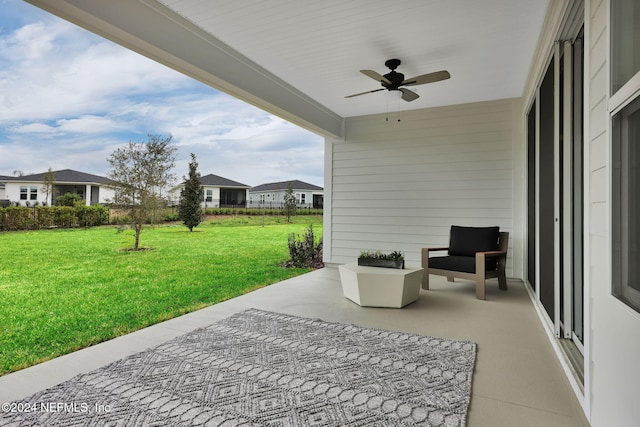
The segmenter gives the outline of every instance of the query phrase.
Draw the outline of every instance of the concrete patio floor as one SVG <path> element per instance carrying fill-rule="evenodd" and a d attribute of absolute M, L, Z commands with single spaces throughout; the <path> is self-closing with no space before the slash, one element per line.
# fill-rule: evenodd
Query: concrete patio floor
<path fill-rule="evenodd" d="M 116 360 L 138 352 L 248 308 L 255 308 L 305 317 L 446 338 L 471 340 L 479 344 L 472 390 L 472 396 L 467 426 L 510 426 L 583 427 L 589 425 L 542 327 L 523 283 L 518 280 L 508 280 L 509 292 L 500 292 L 494 279 L 487 285 L 487 301 L 476 300 L 473 282 L 447 283 L 445 278 L 432 276 L 430 291 L 421 290 L 419 300 L 401 309 L 361 307 L 343 297 L 337 267 L 329 267 L 269 286 L 239 297 L 58 358 L 27 369 L 0 377 L 0 403 L 21 399 L 66 380 L 78 374 L 88 372 Z"/>

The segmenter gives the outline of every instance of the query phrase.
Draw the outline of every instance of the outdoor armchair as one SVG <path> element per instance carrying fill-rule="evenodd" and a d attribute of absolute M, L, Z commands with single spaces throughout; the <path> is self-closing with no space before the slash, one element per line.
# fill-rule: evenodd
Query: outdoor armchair
<path fill-rule="evenodd" d="M 509 232 L 499 232 L 499 227 L 470 227 L 452 226 L 450 233 L 450 242 L 449 247 L 422 248 L 422 261 L 423 273 L 422 288 L 429 290 L 429 274 L 447 276 L 449 282 L 453 282 L 455 277 L 475 281 L 477 299 L 485 300 L 485 280 L 491 278 L 498 278 L 499 289 L 507 291 L 507 284 L 505 272 Z M 447 256 L 430 256 L 433 252 L 448 251 Z"/>

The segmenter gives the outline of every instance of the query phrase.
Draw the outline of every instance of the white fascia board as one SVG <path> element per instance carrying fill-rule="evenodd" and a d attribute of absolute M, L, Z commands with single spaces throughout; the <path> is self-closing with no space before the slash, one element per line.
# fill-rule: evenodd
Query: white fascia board
<path fill-rule="evenodd" d="M 343 118 L 291 86 L 222 42 L 154 0 L 109 0 L 25 0 L 36 6 L 110 40 L 246 102 L 320 135 L 343 139 Z"/>

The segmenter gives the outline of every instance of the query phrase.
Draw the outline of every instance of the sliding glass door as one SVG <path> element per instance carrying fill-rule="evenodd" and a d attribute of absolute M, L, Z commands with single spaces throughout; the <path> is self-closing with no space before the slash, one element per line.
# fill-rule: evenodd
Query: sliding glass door
<path fill-rule="evenodd" d="M 584 333 L 583 308 L 584 301 L 583 288 L 584 249 L 583 240 L 583 191 L 583 76 L 583 32 L 580 28 L 571 40 L 556 42 L 551 56 L 527 115 L 527 200 L 528 204 L 527 227 L 527 278 L 546 314 L 549 323 L 558 338 L 574 341 L 580 349 Z"/>

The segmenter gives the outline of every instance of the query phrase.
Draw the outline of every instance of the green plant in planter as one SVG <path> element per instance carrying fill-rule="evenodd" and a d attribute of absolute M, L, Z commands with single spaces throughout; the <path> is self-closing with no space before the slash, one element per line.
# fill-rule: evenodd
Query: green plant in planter
<path fill-rule="evenodd" d="M 360 254 L 359 258 L 368 259 L 392 260 L 400 261 L 404 259 L 404 254 L 400 251 L 394 251 L 388 254 L 383 253 L 379 250 L 375 251 L 369 250 L 363 250 Z"/>
<path fill-rule="evenodd" d="M 370 250 L 362 250 L 358 259 L 358 265 L 379 267 L 396 268 L 404 269 L 404 254 L 400 251 L 394 251 L 390 253 L 383 253 L 379 250 L 374 251 Z"/>

